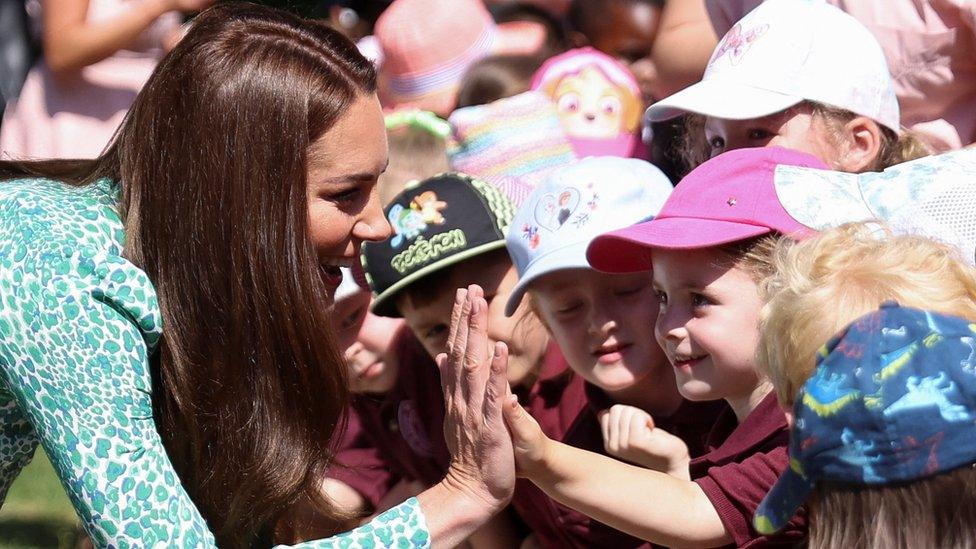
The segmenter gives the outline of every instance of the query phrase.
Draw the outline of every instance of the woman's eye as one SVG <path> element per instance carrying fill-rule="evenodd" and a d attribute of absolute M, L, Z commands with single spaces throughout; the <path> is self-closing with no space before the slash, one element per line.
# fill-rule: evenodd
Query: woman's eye
<path fill-rule="evenodd" d="M 337 203 L 349 203 L 358 199 L 362 190 L 357 187 L 337 192 L 328 196 L 327 199 Z"/>

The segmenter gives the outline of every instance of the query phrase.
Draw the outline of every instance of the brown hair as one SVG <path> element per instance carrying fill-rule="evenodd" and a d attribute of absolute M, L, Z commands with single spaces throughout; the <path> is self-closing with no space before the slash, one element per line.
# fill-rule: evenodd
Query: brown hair
<path fill-rule="evenodd" d="M 499 55 L 486 57 L 473 64 L 464 75 L 459 88 L 457 108 L 488 104 L 497 100 L 513 96 L 528 91 L 534 74 L 543 63 L 544 58 L 532 55 Z"/>
<path fill-rule="evenodd" d="M 976 470 L 968 466 L 932 477 L 898 485 L 870 486 L 821 482 L 808 499 L 809 549 L 828 549 L 837 547 L 871 549 L 934 547 L 953 549 L 971 549 L 976 547 L 976 539 L 973 535 L 973 526 L 976 522 Z"/>
<path fill-rule="evenodd" d="M 931 154 L 928 148 L 909 130 L 902 128 L 900 135 L 888 128 L 878 124 L 881 135 L 881 146 L 873 165 L 869 166 L 867 171 L 880 171 L 891 166 L 926 156 Z M 691 113 L 686 115 L 679 147 L 680 157 L 689 171 L 710 158 L 711 150 L 705 136 L 705 116 Z M 810 107 L 815 118 L 823 123 L 831 139 L 837 144 L 843 138 L 841 130 L 846 123 L 859 116 L 853 112 L 812 101 L 805 101 L 787 110 L 806 106 Z"/>
<path fill-rule="evenodd" d="M 327 312 L 327 296 L 308 234 L 306 166 L 309 146 L 327 131 L 357 97 L 375 92 L 375 70 L 350 42 L 324 24 L 307 21 L 275 9 L 237 2 L 214 6 L 197 17 L 185 38 L 163 59 L 135 101 L 109 148 L 95 161 L 0 162 L 0 178 L 29 175 L 59 178 L 78 186 L 106 177 L 121 183 L 120 209 L 126 232 L 124 255 L 145 271 L 155 286 L 166 329 L 157 354 L 152 357 L 153 391 L 157 425 L 180 479 L 223 547 L 273 543 L 280 520 L 294 503 L 308 499 L 318 502 L 330 527 L 339 518 L 322 503 L 319 488 L 347 394 L 342 363 Z"/>

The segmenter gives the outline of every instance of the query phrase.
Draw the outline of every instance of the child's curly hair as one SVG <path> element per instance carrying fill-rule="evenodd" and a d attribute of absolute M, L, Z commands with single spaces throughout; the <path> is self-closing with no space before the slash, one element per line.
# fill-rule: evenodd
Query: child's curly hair
<path fill-rule="evenodd" d="M 791 406 L 797 393 L 814 370 L 817 350 L 835 334 L 857 318 L 874 310 L 886 300 L 894 300 L 903 305 L 976 320 L 976 271 L 962 261 L 957 249 L 921 236 L 895 235 L 878 223 L 848 223 L 800 243 L 780 242 L 771 253 L 773 273 L 760 284 L 760 295 L 765 304 L 760 314 L 760 337 L 757 353 L 757 367 L 772 381 L 780 403 Z"/>

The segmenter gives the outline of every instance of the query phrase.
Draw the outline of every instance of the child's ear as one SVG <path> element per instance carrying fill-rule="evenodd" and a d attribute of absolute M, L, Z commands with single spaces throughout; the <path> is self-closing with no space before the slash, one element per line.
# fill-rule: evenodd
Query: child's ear
<path fill-rule="evenodd" d="M 838 161 L 838 168 L 843 171 L 851 173 L 858 173 L 871 170 L 875 168 L 882 144 L 882 130 L 876 122 L 864 116 L 857 116 L 843 126 L 842 132 L 845 145 Z"/>

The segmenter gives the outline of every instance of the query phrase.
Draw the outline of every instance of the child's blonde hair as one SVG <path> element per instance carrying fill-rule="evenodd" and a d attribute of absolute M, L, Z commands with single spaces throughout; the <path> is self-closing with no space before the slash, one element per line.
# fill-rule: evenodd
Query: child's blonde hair
<path fill-rule="evenodd" d="M 880 171 L 891 166 L 926 156 L 931 153 L 924 143 L 910 131 L 903 127 L 900 135 L 878 123 L 881 136 L 881 146 L 873 164 L 867 167 L 866 171 Z M 679 146 L 680 157 L 690 171 L 710 157 L 710 147 L 705 136 L 705 117 L 697 114 L 687 114 L 682 137 Z M 814 118 L 823 124 L 834 144 L 838 146 L 845 137 L 842 130 L 845 125 L 859 115 L 849 111 L 812 101 L 805 101 L 787 110 L 792 110 L 804 106 L 811 107 Z"/>
<path fill-rule="evenodd" d="M 835 334 L 857 318 L 874 310 L 886 300 L 894 300 L 903 305 L 976 320 L 976 271 L 963 262 L 957 249 L 920 236 L 896 235 L 875 223 L 851 223 L 825 232 L 818 237 L 798 243 L 780 242 L 773 254 L 774 274 L 762 282 L 759 292 L 765 303 L 760 316 L 760 338 L 757 353 L 757 367 L 772 381 L 780 403 L 791 406 L 796 394 L 814 370 L 817 350 Z"/>
<path fill-rule="evenodd" d="M 398 127 L 388 129 L 389 164 L 385 173 L 380 176 L 378 186 L 381 203 L 386 205 L 401 192 L 406 184 L 412 181 L 420 181 L 450 170 L 448 162 L 445 138 L 426 128 L 417 125 L 405 124 Z"/>

